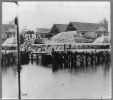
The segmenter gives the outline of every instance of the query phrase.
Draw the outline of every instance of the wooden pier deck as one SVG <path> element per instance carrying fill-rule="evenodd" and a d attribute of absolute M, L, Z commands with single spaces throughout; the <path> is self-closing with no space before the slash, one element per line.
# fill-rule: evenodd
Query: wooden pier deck
<path fill-rule="evenodd" d="M 37 59 L 36 60 L 38 63 L 39 55 L 41 55 L 42 61 L 42 65 L 46 64 L 50 64 L 50 63 L 54 65 L 55 64 L 60 62 L 61 63 L 65 63 L 67 62 L 72 63 L 78 61 L 78 59 L 85 60 L 87 63 L 87 59 L 91 59 L 91 62 L 93 62 L 98 59 L 103 58 L 110 58 L 111 48 L 110 44 L 108 43 L 101 43 L 97 44 L 96 42 L 96 44 L 90 43 L 79 43 L 74 44 L 48 44 L 50 45 L 44 44 L 37 44 L 39 45 L 35 44 L 31 45 L 32 44 L 25 46 L 25 49 L 21 50 L 21 54 L 20 52 L 21 57 L 21 61 L 26 62 L 28 62 L 29 58 L 31 60 Z M 5 53 L 8 54 L 8 53 L 10 54 L 15 53 L 16 55 L 17 51 L 18 50 L 2 50 L 2 53 L 5 54 Z M 82 61 L 81 63 L 83 63 Z"/>

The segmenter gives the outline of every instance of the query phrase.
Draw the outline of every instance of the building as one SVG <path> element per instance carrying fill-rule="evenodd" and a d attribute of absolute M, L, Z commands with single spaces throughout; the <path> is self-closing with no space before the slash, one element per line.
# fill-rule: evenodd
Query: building
<path fill-rule="evenodd" d="M 70 22 L 66 29 L 66 31 L 78 31 L 78 33 L 79 33 L 83 35 L 85 35 L 88 31 L 88 33 L 91 32 L 96 32 L 98 37 L 102 36 L 102 35 L 106 36 L 104 35 L 108 35 L 108 21 L 107 23 L 106 19 L 104 23 L 92 23 L 78 22 Z"/>
<path fill-rule="evenodd" d="M 35 36 L 34 32 L 29 30 L 30 31 L 24 31 L 20 33 L 24 35 L 22 36 L 27 40 L 32 39 L 32 38 L 36 39 L 36 34 Z"/>
<path fill-rule="evenodd" d="M 11 23 L 11 22 L 8 24 L 2 24 L 2 33 L 6 34 L 6 38 L 15 37 L 16 37 L 17 34 L 16 25 Z"/>
<path fill-rule="evenodd" d="M 45 37 L 50 31 L 50 29 L 46 28 L 37 28 L 35 32 L 36 34 L 40 34 L 42 38 L 46 38 Z"/>
<path fill-rule="evenodd" d="M 21 41 L 25 40 L 23 41 L 32 41 L 29 43 L 34 43 L 32 44 L 37 43 L 38 43 L 42 42 L 42 38 L 40 34 L 33 31 L 29 31 L 31 30 L 27 31 L 23 31 L 19 34 L 23 35 L 21 36 L 23 40 Z M 23 42 L 22 41 L 22 43 L 23 43 Z"/>

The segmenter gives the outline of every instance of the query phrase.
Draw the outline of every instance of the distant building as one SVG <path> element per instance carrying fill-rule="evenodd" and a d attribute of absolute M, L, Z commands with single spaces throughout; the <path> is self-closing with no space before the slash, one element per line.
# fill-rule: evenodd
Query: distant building
<path fill-rule="evenodd" d="M 96 32 L 98 37 L 102 36 L 103 34 L 104 36 L 108 35 L 108 24 L 106 23 L 91 23 L 77 22 L 70 22 L 66 29 L 66 31 L 78 31 L 79 33 L 84 35 L 88 32 Z"/>
<path fill-rule="evenodd" d="M 28 41 L 32 41 L 32 43 L 38 43 L 42 42 L 42 38 L 40 34 L 33 31 L 29 31 L 31 30 L 27 31 L 22 31 L 20 34 L 24 37 L 21 39 L 24 39 L 25 42 L 27 40 Z M 22 40 L 22 41 L 23 41 L 23 40 Z"/>
<path fill-rule="evenodd" d="M 17 34 L 16 25 L 11 22 L 8 23 L 10 24 L 2 24 L 2 33 L 6 34 L 6 38 L 15 37 L 16 37 Z"/>
<path fill-rule="evenodd" d="M 42 38 L 46 38 L 45 37 L 50 31 L 50 29 L 46 28 L 37 28 L 35 32 L 37 33 L 35 34 L 40 34 Z"/>
<path fill-rule="evenodd" d="M 98 32 L 97 37 L 104 36 L 108 36 L 108 32 L 106 28 L 102 27 L 100 27 L 99 29 L 98 27 L 97 34 Z"/>
<path fill-rule="evenodd" d="M 34 31 L 29 31 L 31 30 L 28 31 L 24 31 L 20 33 L 24 35 L 22 36 L 27 40 L 32 39 L 32 38 L 36 39 L 36 35 L 34 33 Z M 35 35 L 35 37 L 33 36 Z"/>

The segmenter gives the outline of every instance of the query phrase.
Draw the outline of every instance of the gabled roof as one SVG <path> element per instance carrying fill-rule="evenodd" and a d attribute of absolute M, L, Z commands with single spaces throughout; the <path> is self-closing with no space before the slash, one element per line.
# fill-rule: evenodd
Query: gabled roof
<path fill-rule="evenodd" d="M 104 25 L 97 23 L 92 23 L 78 22 L 70 22 L 70 24 L 72 24 L 74 28 L 75 28 L 79 31 L 95 31 L 99 28 L 103 26 L 104 28 Z"/>
<path fill-rule="evenodd" d="M 36 31 L 38 33 L 49 33 L 50 31 L 50 29 L 46 28 L 37 28 Z"/>
<path fill-rule="evenodd" d="M 59 31 L 60 32 L 65 32 L 68 25 L 69 24 L 54 24 L 57 28 Z"/>
<path fill-rule="evenodd" d="M 51 33 L 55 30 L 53 30 L 54 28 L 59 32 L 65 32 L 68 25 L 69 24 L 54 24 L 52 28 L 51 29 L 50 33 Z"/>

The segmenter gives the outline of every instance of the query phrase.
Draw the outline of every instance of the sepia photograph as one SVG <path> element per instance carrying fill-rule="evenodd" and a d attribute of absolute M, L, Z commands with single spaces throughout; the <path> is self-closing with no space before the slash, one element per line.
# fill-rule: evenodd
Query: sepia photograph
<path fill-rule="evenodd" d="M 2 30 L 1 35 L 2 39 L 1 48 L 1 56 L 2 82 L 2 99 L 112 99 L 112 87 L 111 80 L 112 74 L 111 67 L 111 20 L 110 18 L 111 14 L 110 1 L 62 1 L 6 1 L 2 2 Z"/>

